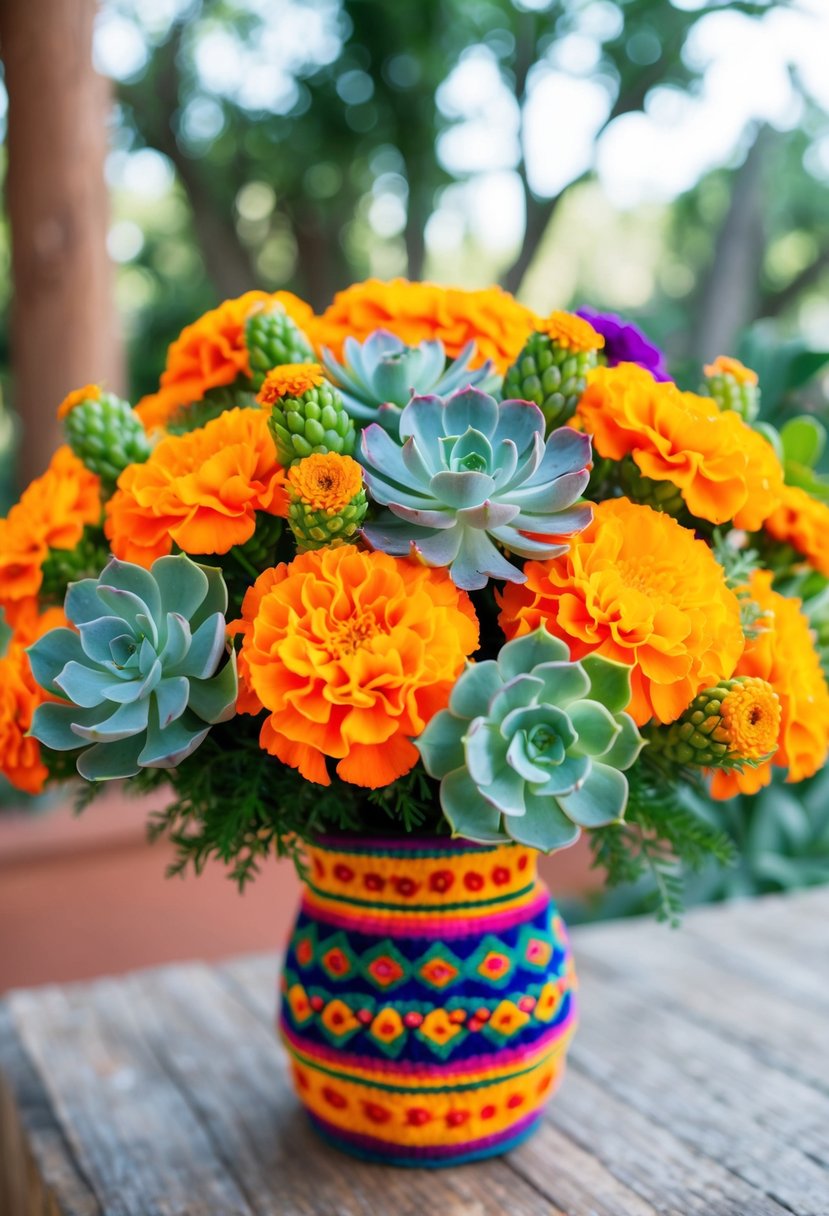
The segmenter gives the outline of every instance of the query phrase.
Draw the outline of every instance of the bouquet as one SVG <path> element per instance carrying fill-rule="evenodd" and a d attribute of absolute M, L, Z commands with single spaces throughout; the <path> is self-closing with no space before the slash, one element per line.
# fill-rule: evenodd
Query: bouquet
<path fill-rule="evenodd" d="M 250 292 L 203 315 L 172 343 L 158 390 L 133 406 L 97 384 L 78 388 L 59 406 L 67 441 L 0 524 L 0 599 L 10 634 L 0 665 L 0 772 L 28 794 L 79 774 L 90 797 L 113 778 L 139 791 L 168 786 L 170 803 L 150 827 L 176 842 L 179 868 L 219 856 L 243 884 L 271 852 L 301 857 L 303 845 L 331 832 L 456 837 L 483 844 L 508 842 L 546 853 L 565 848 L 585 832 L 611 883 L 651 873 L 666 912 L 673 912 L 678 868 L 728 856 L 726 840 L 683 799 L 689 788 L 718 799 L 763 788 L 776 765 L 795 783 L 821 769 L 829 749 L 829 694 L 822 665 L 829 564 L 829 506 L 803 451 L 814 453 L 817 423 L 796 419 L 782 436 L 758 421 L 758 377 L 735 360 L 721 356 L 703 370 L 697 392 L 678 388 L 657 349 L 629 322 L 591 311 L 537 316 L 500 289 L 464 291 L 401 281 L 355 284 L 319 316 L 289 292 Z"/>

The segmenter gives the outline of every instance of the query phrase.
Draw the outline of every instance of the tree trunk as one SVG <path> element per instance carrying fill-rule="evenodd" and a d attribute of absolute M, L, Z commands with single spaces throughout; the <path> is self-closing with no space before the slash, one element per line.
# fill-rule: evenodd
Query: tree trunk
<path fill-rule="evenodd" d="M 108 199 L 104 178 L 109 100 L 108 83 L 93 70 L 91 55 L 95 0 L 0 0 L 0 45 L 9 97 L 7 207 L 10 224 L 13 286 L 12 327 L 13 400 L 24 424 L 18 475 L 22 483 L 41 472 L 61 437 L 54 411 L 67 392 L 89 381 L 98 381 L 115 391 L 124 392 L 123 350 L 114 305 L 112 267 L 107 253 Z"/>
<path fill-rule="evenodd" d="M 735 177 L 728 211 L 716 238 L 712 259 L 697 300 L 695 317 L 688 354 L 698 361 L 704 361 L 732 351 L 741 330 L 754 319 L 758 305 L 760 271 L 764 242 L 763 217 L 763 169 L 771 137 L 769 128 L 761 128 L 741 167 Z"/>

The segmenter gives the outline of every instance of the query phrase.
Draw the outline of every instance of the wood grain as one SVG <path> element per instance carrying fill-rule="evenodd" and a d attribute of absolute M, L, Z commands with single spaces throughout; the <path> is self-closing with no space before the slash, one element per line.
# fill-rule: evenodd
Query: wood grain
<path fill-rule="evenodd" d="M 317 1142 L 290 1093 L 283 1056 L 274 1035 L 276 957 L 235 958 L 217 967 L 193 963 L 87 984 L 12 993 L 0 1010 L 0 1216 L 386 1216 L 419 1216 L 434 1209 L 455 1216 L 829 1216 L 829 953 L 826 942 L 829 891 L 694 912 L 678 934 L 644 921 L 591 926 L 573 934 L 582 982 L 582 1026 L 574 1044 L 568 1076 L 540 1132 L 508 1158 L 439 1172 L 372 1167 L 342 1156 Z"/>

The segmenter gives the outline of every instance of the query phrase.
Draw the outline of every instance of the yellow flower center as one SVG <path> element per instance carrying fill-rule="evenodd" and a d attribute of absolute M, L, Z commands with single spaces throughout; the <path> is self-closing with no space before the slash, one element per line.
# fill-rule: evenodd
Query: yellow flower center
<path fill-rule="evenodd" d="M 720 711 L 723 729 L 731 754 L 736 758 L 752 761 L 762 761 L 777 749 L 781 718 L 781 707 L 777 695 L 769 683 L 759 678 L 751 677 L 742 680 L 723 700 Z"/>
<path fill-rule="evenodd" d="M 744 365 L 740 361 L 732 357 L 720 355 L 710 364 L 704 366 L 705 377 L 729 376 L 741 384 L 758 385 L 758 374 Z"/>
<path fill-rule="evenodd" d="M 542 324 L 542 331 L 564 348 L 577 352 L 600 350 L 605 344 L 604 336 L 600 334 L 583 318 L 562 310 L 556 310 Z"/>
<path fill-rule="evenodd" d="M 329 637 L 328 646 L 334 658 L 339 659 L 346 655 L 352 655 L 363 646 L 380 631 L 375 615 L 371 612 L 364 612 L 348 620 L 340 622 L 338 627 L 332 628 Z"/>
<path fill-rule="evenodd" d="M 324 379 L 322 367 L 317 363 L 309 362 L 283 365 L 270 370 L 257 396 L 257 401 L 263 405 L 272 405 L 278 400 L 284 397 L 300 397 L 306 392 L 321 385 Z"/>
<path fill-rule="evenodd" d="M 312 510 L 335 513 L 346 507 L 362 488 L 362 468 L 352 457 L 330 453 L 310 455 L 291 467 L 287 476 L 288 489 L 293 499 L 299 501 Z"/>

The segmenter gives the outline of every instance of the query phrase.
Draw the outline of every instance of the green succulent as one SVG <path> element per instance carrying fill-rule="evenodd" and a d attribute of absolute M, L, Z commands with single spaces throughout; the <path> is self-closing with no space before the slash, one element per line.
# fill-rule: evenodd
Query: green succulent
<path fill-rule="evenodd" d="M 751 424 L 757 419 L 760 409 L 760 390 L 757 383 L 734 375 L 727 367 L 715 365 L 707 369 L 701 392 L 713 398 L 721 410 L 731 410 L 741 415 L 747 423 Z"/>
<path fill-rule="evenodd" d="M 587 373 L 597 366 L 597 350 L 574 351 L 542 332 L 534 332 L 528 339 L 514 364 L 506 372 L 503 385 L 503 397 L 531 401 L 541 409 L 548 431 L 565 423 L 573 414 L 579 399 L 585 389 Z"/>
<path fill-rule="evenodd" d="M 110 484 L 114 484 L 120 474 L 129 464 L 145 462 L 150 454 L 150 444 L 143 425 L 129 402 L 109 392 L 100 392 L 98 396 L 85 399 L 73 407 L 65 419 L 64 428 L 69 446 L 86 467 Z"/>
<path fill-rule="evenodd" d="M 309 341 L 280 303 L 274 301 L 268 308 L 253 313 L 247 320 L 245 326 L 245 342 L 248 350 L 252 382 L 255 390 L 260 389 L 268 371 L 277 366 L 314 360 L 315 356 Z"/>
<path fill-rule="evenodd" d="M 62 701 L 43 703 L 35 712 L 30 733 L 49 749 L 61 752 L 84 748 L 76 760 L 78 773 L 90 782 L 134 776 L 141 768 L 172 768 L 202 743 L 212 725 L 234 716 L 237 690 L 236 659 L 231 651 L 226 662 L 225 615 L 228 603 L 226 586 L 218 569 L 200 566 L 183 554 L 156 559 L 150 570 L 112 558 L 100 576 L 69 584 L 64 611 L 75 628 L 51 629 L 28 650 L 32 672 L 39 685 Z"/>
<path fill-rule="evenodd" d="M 451 692 L 448 708 L 439 712 L 415 741 L 429 775 L 440 780 L 440 803 L 454 835 L 484 843 L 509 839 L 547 853 L 570 846 L 584 829 L 596 828 L 623 818 L 629 789 L 622 771 L 633 765 L 644 743 L 632 719 L 623 711 L 630 700 L 630 669 L 595 655 L 571 663 L 567 646 L 542 628 L 505 644 L 497 658 L 468 665 Z"/>
<path fill-rule="evenodd" d="M 313 453 L 349 455 L 353 453 L 356 441 L 356 434 L 353 421 L 346 411 L 339 390 L 326 381 L 309 389 L 297 396 L 284 395 L 273 404 L 268 423 L 279 461 L 286 468 Z"/>
<path fill-rule="evenodd" d="M 467 343 L 455 359 L 448 363 L 443 343 L 439 340 L 423 340 L 416 346 L 408 345 L 387 330 L 378 329 L 362 344 L 352 337 L 345 338 L 342 362 L 338 362 L 328 349 L 322 352 L 322 362 L 330 378 L 340 389 L 345 406 L 351 416 L 362 426 L 376 421 L 392 434 L 397 435 L 401 412 L 412 397 L 430 394 L 445 397 L 463 387 L 486 387 L 493 380 L 491 363 L 472 369 L 470 364 L 475 352 L 474 342 Z"/>

